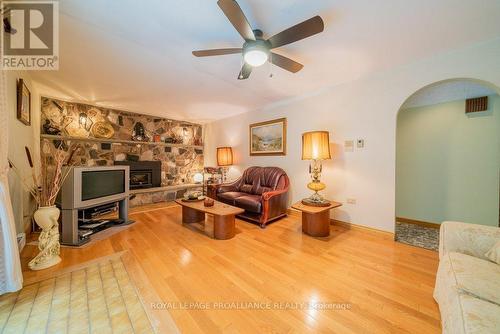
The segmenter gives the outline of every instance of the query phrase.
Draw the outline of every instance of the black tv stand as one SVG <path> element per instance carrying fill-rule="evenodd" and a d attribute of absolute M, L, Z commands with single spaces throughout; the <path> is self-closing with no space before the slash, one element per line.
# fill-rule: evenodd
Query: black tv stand
<path fill-rule="evenodd" d="M 135 222 L 128 219 L 129 201 L 128 196 L 122 198 L 122 199 L 100 203 L 98 205 L 114 203 L 118 203 L 118 207 L 119 219 L 125 221 L 119 225 L 109 224 L 100 228 L 91 229 L 90 233 L 84 236 L 79 233 L 79 211 L 92 208 L 92 206 L 90 207 L 74 209 L 62 209 L 62 222 L 61 245 L 80 246 L 90 241 L 92 235 L 108 228 L 115 226 L 123 226 Z"/>

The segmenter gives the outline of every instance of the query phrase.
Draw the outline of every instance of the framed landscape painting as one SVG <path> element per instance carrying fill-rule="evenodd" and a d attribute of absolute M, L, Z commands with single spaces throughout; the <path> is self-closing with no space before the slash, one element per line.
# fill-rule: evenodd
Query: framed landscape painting
<path fill-rule="evenodd" d="M 279 119 L 263 122 L 251 124 L 249 127 L 250 156 L 266 155 L 286 155 L 286 118 Z"/>

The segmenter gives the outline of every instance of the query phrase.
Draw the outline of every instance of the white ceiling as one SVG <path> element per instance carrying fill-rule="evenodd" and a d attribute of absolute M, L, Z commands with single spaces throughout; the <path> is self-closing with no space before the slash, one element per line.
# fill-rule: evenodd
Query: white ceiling
<path fill-rule="evenodd" d="M 445 81 L 422 88 L 407 99 L 401 108 L 403 109 L 431 105 L 446 102 L 493 95 L 497 94 L 496 91 L 482 83 L 470 80 L 451 80 L 449 81 Z"/>
<path fill-rule="evenodd" d="M 40 85 L 42 92 L 49 95 L 138 112 L 199 122 L 206 122 L 257 109 L 272 103 L 359 78 L 372 72 L 407 63 L 442 52 L 500 36 L 500 0 L 415 0 L 411 1 L 391 0 L 354 1 L 350 0 L 238 0 L 252 27 L 261 29 L 269 36 L 317 14 L 321 15 L 325 22 L 325 31 L 321 34 L 275 50 L 304 64 L 304 69 L 295 75 L 273 66 L 265 65 L 254 70 L 249 80 L 236 80 L 241 64 L 241 57 L 237 55 L 203 58 L 195 58 L 190 51 L 198 49 L 242 46 L 242 40 L 213 0 L 60 0 L 60 70 L 34 72 L 33 77 Z"/>

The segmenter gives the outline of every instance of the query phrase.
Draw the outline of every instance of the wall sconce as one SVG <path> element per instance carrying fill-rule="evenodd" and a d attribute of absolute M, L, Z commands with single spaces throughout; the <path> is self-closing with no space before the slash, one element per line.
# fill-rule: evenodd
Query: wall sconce
<path fill-rule="evenodd" d="M 92 126 L 93 122 L 84 111 L 79 114 L 79 126 L 80 128 L 84 128 L 85 130 L 89 131 Z"/>

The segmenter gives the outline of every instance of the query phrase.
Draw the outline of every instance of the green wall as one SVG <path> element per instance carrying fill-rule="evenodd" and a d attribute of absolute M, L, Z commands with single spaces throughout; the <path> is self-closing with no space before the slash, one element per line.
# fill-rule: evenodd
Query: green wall
<path fill-rule="evenodd" d="M 455 101 L 428 106 L 405 109 L 399 112 L 397 123 L 396 162 L 396 216 L 406 218 L 438 223 L 447 220 L 454 220 L 485 225 L 498 226 L 499 218 L 500 129 L 500 96 L 489 96 L 489 107 L 488 111 L 470 115 L 465 115 L 465 100 Z"/>

